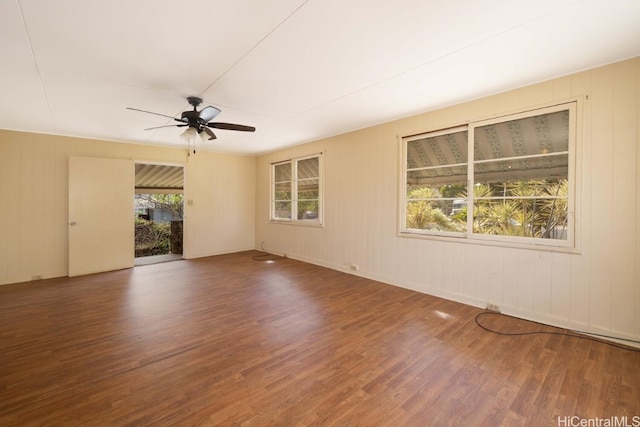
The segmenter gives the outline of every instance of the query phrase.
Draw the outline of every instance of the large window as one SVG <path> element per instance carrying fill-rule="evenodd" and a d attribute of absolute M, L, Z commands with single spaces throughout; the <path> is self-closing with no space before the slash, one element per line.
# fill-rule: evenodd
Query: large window
<path fill-rule="evenodd" d="M 401 230 L 403 234 L 435 235 L 538 244 L 573 248 L 573 167 L 575 131 L 575 103 L 473 123 L 467 126 L 403 138 L 404 171 L 403 176 L 405 183 Z"/>
<path fill-rule="evenodd" d="M 272 221 L 296 222 L 311 224 L 322 224 L 321 205 L 321 155 L 314 155 L 308 157 L 293 159 L 272 164 L 272 202 L 271 217 Z"/>

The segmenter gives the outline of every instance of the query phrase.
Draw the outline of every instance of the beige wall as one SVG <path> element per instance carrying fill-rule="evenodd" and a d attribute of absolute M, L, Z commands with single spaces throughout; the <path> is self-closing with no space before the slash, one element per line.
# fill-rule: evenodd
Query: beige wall
<path fill-rule="evenodd" d="M 185 256 L 196 257 L 260 247 L 262 240 L 266 249 L 317 264 L 349 272 L 349 264 L 358 264 L 362 276 L 479 306 L 489 302 L 500 305 L 504 312 L 545 322 L 639 339 L 640 335 L 640 161 L 639 135 L 640 111 L 640 58 L 630 60 L 444 109 L 296 147 L 256 158 L 200 152 L 187 160 L 184 150 L 6 131 L 0 131 L 0 225 L 0 284 L 30 280 L 33 275 L 52 277 L 67 275 L 67 160 L 69 156 L 90 156 L 186 164 L 186 199 L 194 202 L 186 207 Z M 397 237 L 397 216 L 399 157 L 398 137 L 456 125 L 469 121 L 527 109 L 569 99 L 580 99 L 581 109 L 579 127 L 578 254 Z M 325 227 L 319 228 L 269 224 L 269 162 L 324 151 Z"/>
<path fill-rule="evenodd" d="M 349 272 L 349 264 L 357 264 L 361 275 L 397 285 L 483 307 L 489 302 L 500 305 L 503 312 L 554 324 L 638 339 L 640 335 L 640 156 L 638 129 L 640 122 L 640 58 L 623 62 L 439 110 L 261 156 L 257 159 L 256 208 L 256 246 L 263 241 L 266 249 L 310 262 Z M 399 137 L 462 124 L 468 121 L 525 110 L 570 99 L 578 99 L 580 104 L 578 151 L 579 170 L 577 196 L 579 253 L 569 253 L 397 237 L 397 219 L 399 164 Z M 324 151 L 325 227 L 317 228 L 269 223 L 269 162 Z"/>
<path fill-rule="evenodd" d="M 47 278 L 68 275 L 68 239 L 67 234 L 68 212 L 68 157 L 83 156 L 178 164 L 185 165 L 185 198 L 194 202 L 185 208 L 185 257 L 190 258 L 250 249 L 254 247 L 255 181 L 255 158 L 211 153 L 201 151 L 187 159 L 185 150 L 8 131 L 0 131 L 0 199 L 3 205 L 0 209 L 0 284 L 27 281 L 37 275 Z"/>

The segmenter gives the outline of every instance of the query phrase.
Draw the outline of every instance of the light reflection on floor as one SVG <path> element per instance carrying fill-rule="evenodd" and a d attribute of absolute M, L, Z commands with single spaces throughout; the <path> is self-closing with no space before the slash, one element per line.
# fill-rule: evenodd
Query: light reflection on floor
<path fill-rule="evenodd" d="M 434 313 L 439 317 L 445 320 L 451 319 L 453 317 L 447 313 L 444 312 L 439 310 L 434 310 Z"/>

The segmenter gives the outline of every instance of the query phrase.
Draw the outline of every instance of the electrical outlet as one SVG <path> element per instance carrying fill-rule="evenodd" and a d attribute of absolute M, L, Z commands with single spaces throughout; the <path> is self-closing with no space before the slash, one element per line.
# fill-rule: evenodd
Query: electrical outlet
<path fill-rule="evenodd" d="M 500 312 L 500 306 L 496 304 L 488 303 L 486 308 L 487 310 L 496 312 Z"/>
<path fill-rule="evenodd" d="M 31 281 L 32 280 L 42 280 L 43 278 L 43 276 L 41 275 L 32 275 Z"/>
<path fill-rule="evenodd" d="M 356 264 L 350 264 L 350 269 L 353 271 L 359 271 L 359 266 Z"/>

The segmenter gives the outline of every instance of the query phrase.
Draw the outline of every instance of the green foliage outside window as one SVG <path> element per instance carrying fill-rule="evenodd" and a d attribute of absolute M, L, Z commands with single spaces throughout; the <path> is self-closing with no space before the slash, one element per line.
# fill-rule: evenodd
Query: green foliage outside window
<path fill-rule="evenodd" d="M 492 185 L 480 184 L 475 191 L 474 216 L 473 229 L 475 233 L 497 235 L 560 239 L 566 239 L 567 216 L 568 210 L 568 182 L 565 178 L 561 180 L 530 180 L 514 181 L 498 185 Z"/>
<path fill-rule="evenodd" d="M 522 180 L 503 183 L 476 184 L 474 190 L 473 232 L 479 234 L 559 239 L 566 239 L 568 204 L 568 180 Z M 422 187 L 410 190 L 407 194 L 406 227 L 410 229 L 463 232 L 467 229 L 467 206 L 457 210 L 451 208 L 452 198 L 467 200 L 466 191 L 459 186 L 456 193 L 451 191 L 451 186 L 444 186 L 439 189 L 428 187 Z"/>

